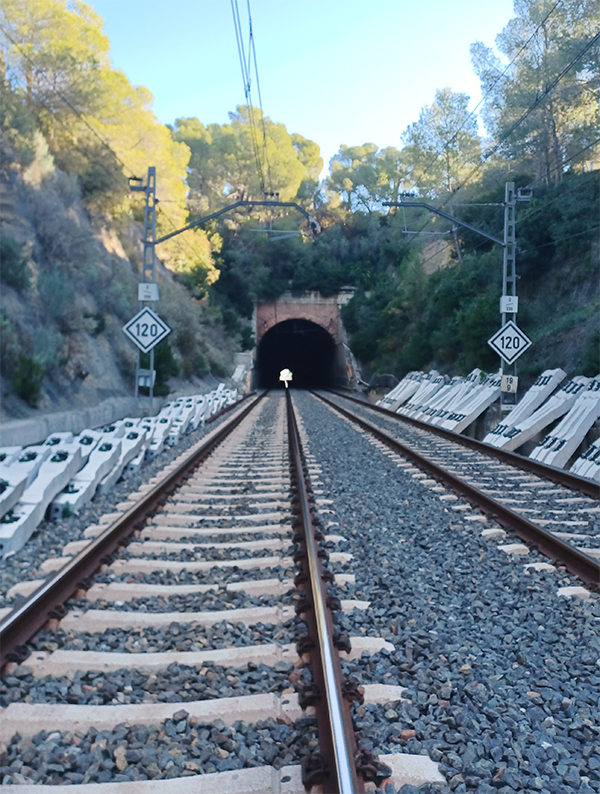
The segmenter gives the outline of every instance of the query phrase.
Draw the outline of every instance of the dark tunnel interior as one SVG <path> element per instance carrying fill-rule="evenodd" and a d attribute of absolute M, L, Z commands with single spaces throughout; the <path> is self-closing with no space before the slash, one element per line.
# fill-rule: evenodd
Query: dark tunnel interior
<path fill-rule="evenodd" d="M 279 374 L 284 367 L 290 369 L 293 375 L 291 386 L 295 388 L 326 388 L 334 386 L 335 344 L 330 334 L 317 324 L 303 319 L 291 319 L 277 324 L 267 331 L 260 343 L 257 352 L 257 388 L 283 388 L 283 384 L 279 379 Z"/>

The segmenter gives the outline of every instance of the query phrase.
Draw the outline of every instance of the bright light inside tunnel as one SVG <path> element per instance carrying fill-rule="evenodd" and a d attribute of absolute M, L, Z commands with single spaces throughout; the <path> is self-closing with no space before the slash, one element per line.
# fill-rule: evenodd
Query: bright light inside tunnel
<path fill-rule="evenodd" d="M 303 319 L 293 319 L 280 322 L 267 331 L 258 346 L 257 359 L 258 388 L 284 388 L 284 383 L 279 379 L 281 370 L 288 369 L 293 373 L 293 380 L 291 384 L 294 388 L 327 388 L 335 385 L 335 365 L 336 347 L 332 336 L 320 326 L 313 322 Z"/>

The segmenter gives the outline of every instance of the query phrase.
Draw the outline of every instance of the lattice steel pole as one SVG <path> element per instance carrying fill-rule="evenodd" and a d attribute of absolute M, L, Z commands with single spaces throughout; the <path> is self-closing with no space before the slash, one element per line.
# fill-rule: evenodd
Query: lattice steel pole
<path fill-rule="evenodd" d="M 134 191 L 145 191 L 144 227 L 142 273 L 142 283 L 155 283 L 155 267 L 156 221 L 156 168 L 152 166 L 148 168 L 146 184 L 142 184 L 140 179 L 130 179 L 130 189 Z M 149 370 L 150 374 L 149 385 L 149 397 L 153 400 L 154 349 L 151 348 Z M 139 397 L 139 384 L 141 356 L 141 352 L 138 348 L 138 354 L 136 370 L 135 397 Z M 139 306 L 140 310 L 145 307 L 146 301 L 140 299 Z"/>
<path fill-rule="evenodd" d="M 506 182 L 505 187 L 503 253 L 503 268 L 502 299 L 509 296 L 516 297 L 516 238 L 515 217 L 516 199 L 514 182 Z M 512 368 L 511 375 L 517 376 L 517 364 L 507 365 L 501 357 L 501 375 L 508 374 L 506 367 Z M 505 302 L 501 300 L 501 328 L 506 324 L 508 313 L 505 309 Z M 516 312 L 510 312 L 510 319 L 516 321 Z M 501 392 L 501 411 L 504 403 L 504 392 Z M 513 399 L 516 400 L 516 393 Z"/>

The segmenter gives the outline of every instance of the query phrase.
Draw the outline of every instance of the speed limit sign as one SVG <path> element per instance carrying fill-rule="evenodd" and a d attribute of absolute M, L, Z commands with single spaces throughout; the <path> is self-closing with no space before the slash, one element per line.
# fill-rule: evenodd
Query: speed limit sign
<path fill-rule="evenodd" d="M 160 318 L 152 309 L 146 307 L 133 317 L 123 328 L 124 333 L 135 343 L 142 352 L 148 352 L 157 344 L 169 334 L 172 330 L 165 321 Z"/>
<path fill-rule="evenodd" d="M 498 353 L 505 362 L 511 364 L 527 349 L 532 345 L 531 341 L 511 319 L 488 340 L 488 344 Z"/>

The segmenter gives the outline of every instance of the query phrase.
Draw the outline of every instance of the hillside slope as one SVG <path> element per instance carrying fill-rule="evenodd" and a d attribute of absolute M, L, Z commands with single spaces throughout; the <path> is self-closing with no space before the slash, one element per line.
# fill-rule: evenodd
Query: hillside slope
<path fill-rule="evenodd" d="M 486 341 L 500 326 L 499 300 L 502 276 L 502 248 L 463 228 L 459 233 L 462 259 L 458 261 L 453 241 L 446 245 L 450 259 L 431 273 L 432 256 L 426 244 L 415 241 L 411 247 L 395 244 L 404 255 L 359 291 L 344 312 L 344 319 L 351 336 L 351 346 L 366 374 L 389 372 L 400 378 L 409 371 L 433 368 L 448 374 L 466 374 L 476 366 L 492 372 L 500 362 Z M 530 204 L 517 206 L 517 264 L 519 305 L 518 324 L 534 343 L 519 359 L 519 371 L 526 385 L 544 369 L 560 366 L 570 374 L 595 375 L 600 371 L 600 230 L 597 223 L 600 204 L 600 172 L 571 173 L 553 187 L 538 187 Z M 497 236 L 502 225 L 501 210 L 492 204 L 502 201 L 504 179 L 497 178 L 491 188 L 475 187 L 455 213 L 475 227 Z M 386 220 L 392 236 L 403 220 L 400 215 Z"/>
<path fill-rule="evenodd" d="M 27 169 L 4 167 L 0 176 L 0 236 L 2 247 L 2 290 L 0 305 L 2 421 L 34 415 L 37 410 L 45 412 L 91 405 L 109 397 L 132 395 L 137 350 L 121 331 L 123 324 L 138 310 L 137 287 L 140 276 L 142 246 L 140 225 L 128 219 L 121 221 L 89 210 L 81 199 L 77 178 L 55 168 L 42 137 L 38 136 L 35 160 Z M 211 308 L 207 299 L 195 300 L 172 272 L 159 264 L 157 277 L 161 297 L 156 309 L 174 330 L 158 356 L 157 369 L 164 380 L 178 373 L 185 380 L 203 378 L 211 373 L 225 377 L 232 372 L 235 344 L 225 336 L 218 311 Z"/>

